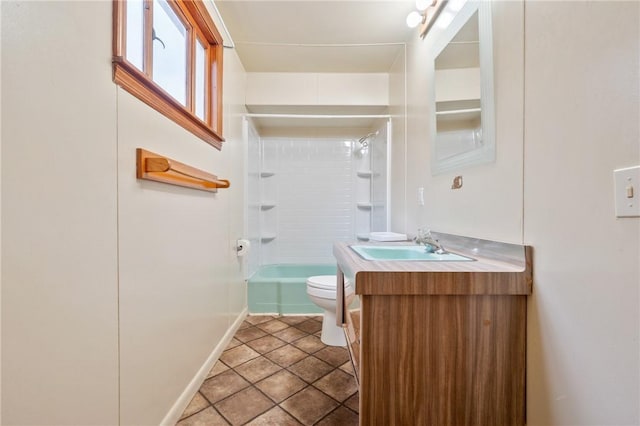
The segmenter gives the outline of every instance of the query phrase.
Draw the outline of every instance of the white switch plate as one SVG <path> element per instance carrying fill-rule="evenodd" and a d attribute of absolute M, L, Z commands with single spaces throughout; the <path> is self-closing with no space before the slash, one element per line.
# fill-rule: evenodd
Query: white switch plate
<path fill-rule="evenodd" d="M 640 166 L 636 166 L 622 169 L 614 170 L 615 194 L 615 203 L 616 217 L 640 217 Z"/>

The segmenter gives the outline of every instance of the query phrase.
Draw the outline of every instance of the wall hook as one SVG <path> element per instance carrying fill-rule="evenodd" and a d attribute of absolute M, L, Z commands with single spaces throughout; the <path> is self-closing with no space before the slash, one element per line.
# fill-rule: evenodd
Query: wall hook
<path fill-rule="evenodd" d="M 463 179 L 461 175 L 454 177 L 452 184 L 451 189 L 458 189 L 462 188 L 463 184 Z"/>

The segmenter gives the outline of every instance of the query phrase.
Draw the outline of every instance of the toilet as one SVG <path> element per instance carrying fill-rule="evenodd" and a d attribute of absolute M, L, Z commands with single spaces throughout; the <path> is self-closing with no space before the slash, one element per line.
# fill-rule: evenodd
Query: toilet
<path fill-rule="evenodd" d="M 324 310 L 322 324 L 321 341 L 327 345 L 334 346 L 346 346 L 346 341 L 342 327 L 336 325 L 336 282 L 337 280 L 335 275 L 310 276 L 306 281 L 307 287 L 307 294 L 312 302 Z M 345 289 L 346 295 L 353 293 L 351 285 L 348 281 Z"/>

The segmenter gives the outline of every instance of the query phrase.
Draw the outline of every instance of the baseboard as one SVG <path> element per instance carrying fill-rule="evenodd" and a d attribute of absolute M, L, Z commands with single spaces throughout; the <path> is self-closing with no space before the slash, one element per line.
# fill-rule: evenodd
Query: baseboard
<path fill-rule="evenodd" d="M 246 307 L 238 316 L 232 325 L 227 331 L 222 339 L 214 349 L 186 388 L 174 404 L 160 424 L 162 425 L 173 426 L 177 423 L 180 417 L 206 378 L 209 372 L 224 350 L 228 345 L 238 329 L 248 314 L 248 310 Z"/>

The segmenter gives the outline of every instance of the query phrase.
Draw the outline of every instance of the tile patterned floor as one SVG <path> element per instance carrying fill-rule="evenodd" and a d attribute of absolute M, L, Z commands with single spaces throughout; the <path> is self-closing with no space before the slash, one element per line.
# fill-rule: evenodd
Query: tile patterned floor
<path fill-rule="evenodd" d="M 358 424 L 358 394 L 348 353 L 346 348 L 326 346 L 319 340 L 322 316 L 249 316 L 243 323 L 178 422 L 178 426 L 261 425 L 318 425 L 322 426 L 335 425 L 345 426 Z"/>

